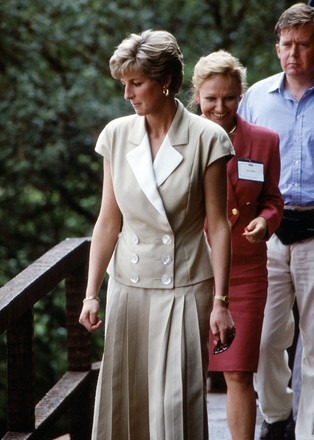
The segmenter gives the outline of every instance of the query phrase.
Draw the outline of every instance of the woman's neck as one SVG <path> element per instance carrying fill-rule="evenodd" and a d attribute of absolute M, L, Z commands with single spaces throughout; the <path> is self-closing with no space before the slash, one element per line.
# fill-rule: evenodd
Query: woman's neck
<path fill-rule="evenodd" d="M 152 155 L 153 159 L 154 159 L 165 137 L 169 131 L 177 110 L 177 101 L 173 99 L 170 101 L 171 98 L 168 98 L 167 105 L 162 108 L 156 113 L 146 116 L 146 125 L 151 148 Z"/>

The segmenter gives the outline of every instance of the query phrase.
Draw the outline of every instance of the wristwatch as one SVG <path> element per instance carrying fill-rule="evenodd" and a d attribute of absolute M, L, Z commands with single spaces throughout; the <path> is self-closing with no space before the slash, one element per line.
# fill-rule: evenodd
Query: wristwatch
<path fill-rule="evenodd" d="M 214 298 L 215 299 L 221 300 L 223 302 L 227 305 L 229 304 L 229 296 L 215 295 Z"/>

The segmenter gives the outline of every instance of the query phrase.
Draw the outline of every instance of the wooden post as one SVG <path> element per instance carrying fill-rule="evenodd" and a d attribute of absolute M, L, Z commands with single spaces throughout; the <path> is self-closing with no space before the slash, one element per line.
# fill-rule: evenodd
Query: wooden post
<path fill-rule="evenodd" d="M 85 295 L 87 280 L 87 269 L 88 264 L 86 263 L 71 273 L 66 279 L 66 323 L 68 331 L 68 371 L 91 371 L 91 335 L 78 321 L 80 312 L 82 307 L 82 301 Z M 69 426 L 70 434 L 72 440 L 89 439 L 91 434 L 92 420 L 94 397 L 94 386 L 91 376 L 81 389 L 77 400 L 77 397 L 69 409 L 70 427 Z"/>
<path fill-rule="evenodd" d="M 91 338 L 90 334 L 78 321 L 82 305 L 82 301 L 85 295 L 87 280 L 87 264 L 84 264 L 67 276 L 65 281 L 66 291 L 66 325 L 68 332 L 67 344 L 68 348 L 68 371 L 89 371 L 91 368 Z"/>
<path fill-rule="evenodd" d="M 30 432 L 34 430 L 35 424 L 35 416 L 34 369 L 33 336 L 33 310 L 31 307 L 17 320 L 11 325 L 7 332 L 8 372 L 8 431 L 25 432 Z"/>

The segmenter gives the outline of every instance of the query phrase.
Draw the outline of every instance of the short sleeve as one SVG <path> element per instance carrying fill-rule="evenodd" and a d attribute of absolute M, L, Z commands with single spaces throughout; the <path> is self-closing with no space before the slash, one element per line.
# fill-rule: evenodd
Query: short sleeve
<path fill-rule="evenodd" d="M 107 160 L 110 161 L 110 149 L 112 144 L 111 140 L 110 129 L 110 124 L 108 124 L 102 131 L 99 136 L 96 143 L 95 150 L 98 153 L 102 156 Z"/>
<path fill-rule="evenodd" d="M 207 167 L 213 163 L 217 160 L 224 157 L 227 163 L 235 154 L 233 146 L 228 136 L 224 130 L 219 126 L 215 126 L 215 134 L 212 136 L 211 147 L 209 150 L 207 161 Z"/>

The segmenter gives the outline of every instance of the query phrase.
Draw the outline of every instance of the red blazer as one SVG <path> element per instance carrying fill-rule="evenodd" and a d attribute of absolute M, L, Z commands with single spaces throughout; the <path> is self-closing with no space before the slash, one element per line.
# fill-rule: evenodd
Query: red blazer
<path fill-rule="evenodd" d="M 266 241 L 275 232 L 279 225 L 282 217 L 283 209 L 283 202 L 280 191 L 278 186 L 280 174 L 279 135 L 268 129 L 251 124 L 246 121 L 237 114 L 237 128 L 233 140 L 233 144 L 236 154 L 228 163 L 228 216 L 232 226 L 232 233 L 233 255 L 234 259 L 251 256 L 256 257 L 264 255 L 265 257 L 266 249 L 265 242 L 254 244 L 250 244 L 242 234 L 245 228 L 251 220 L 258 216 L 263 217 L 267 223 L 267 230 Z M 238 161 L 242 159 L 263 163 L 264 178 L 264 182 L 239 179 L 238 170 Z"/>

